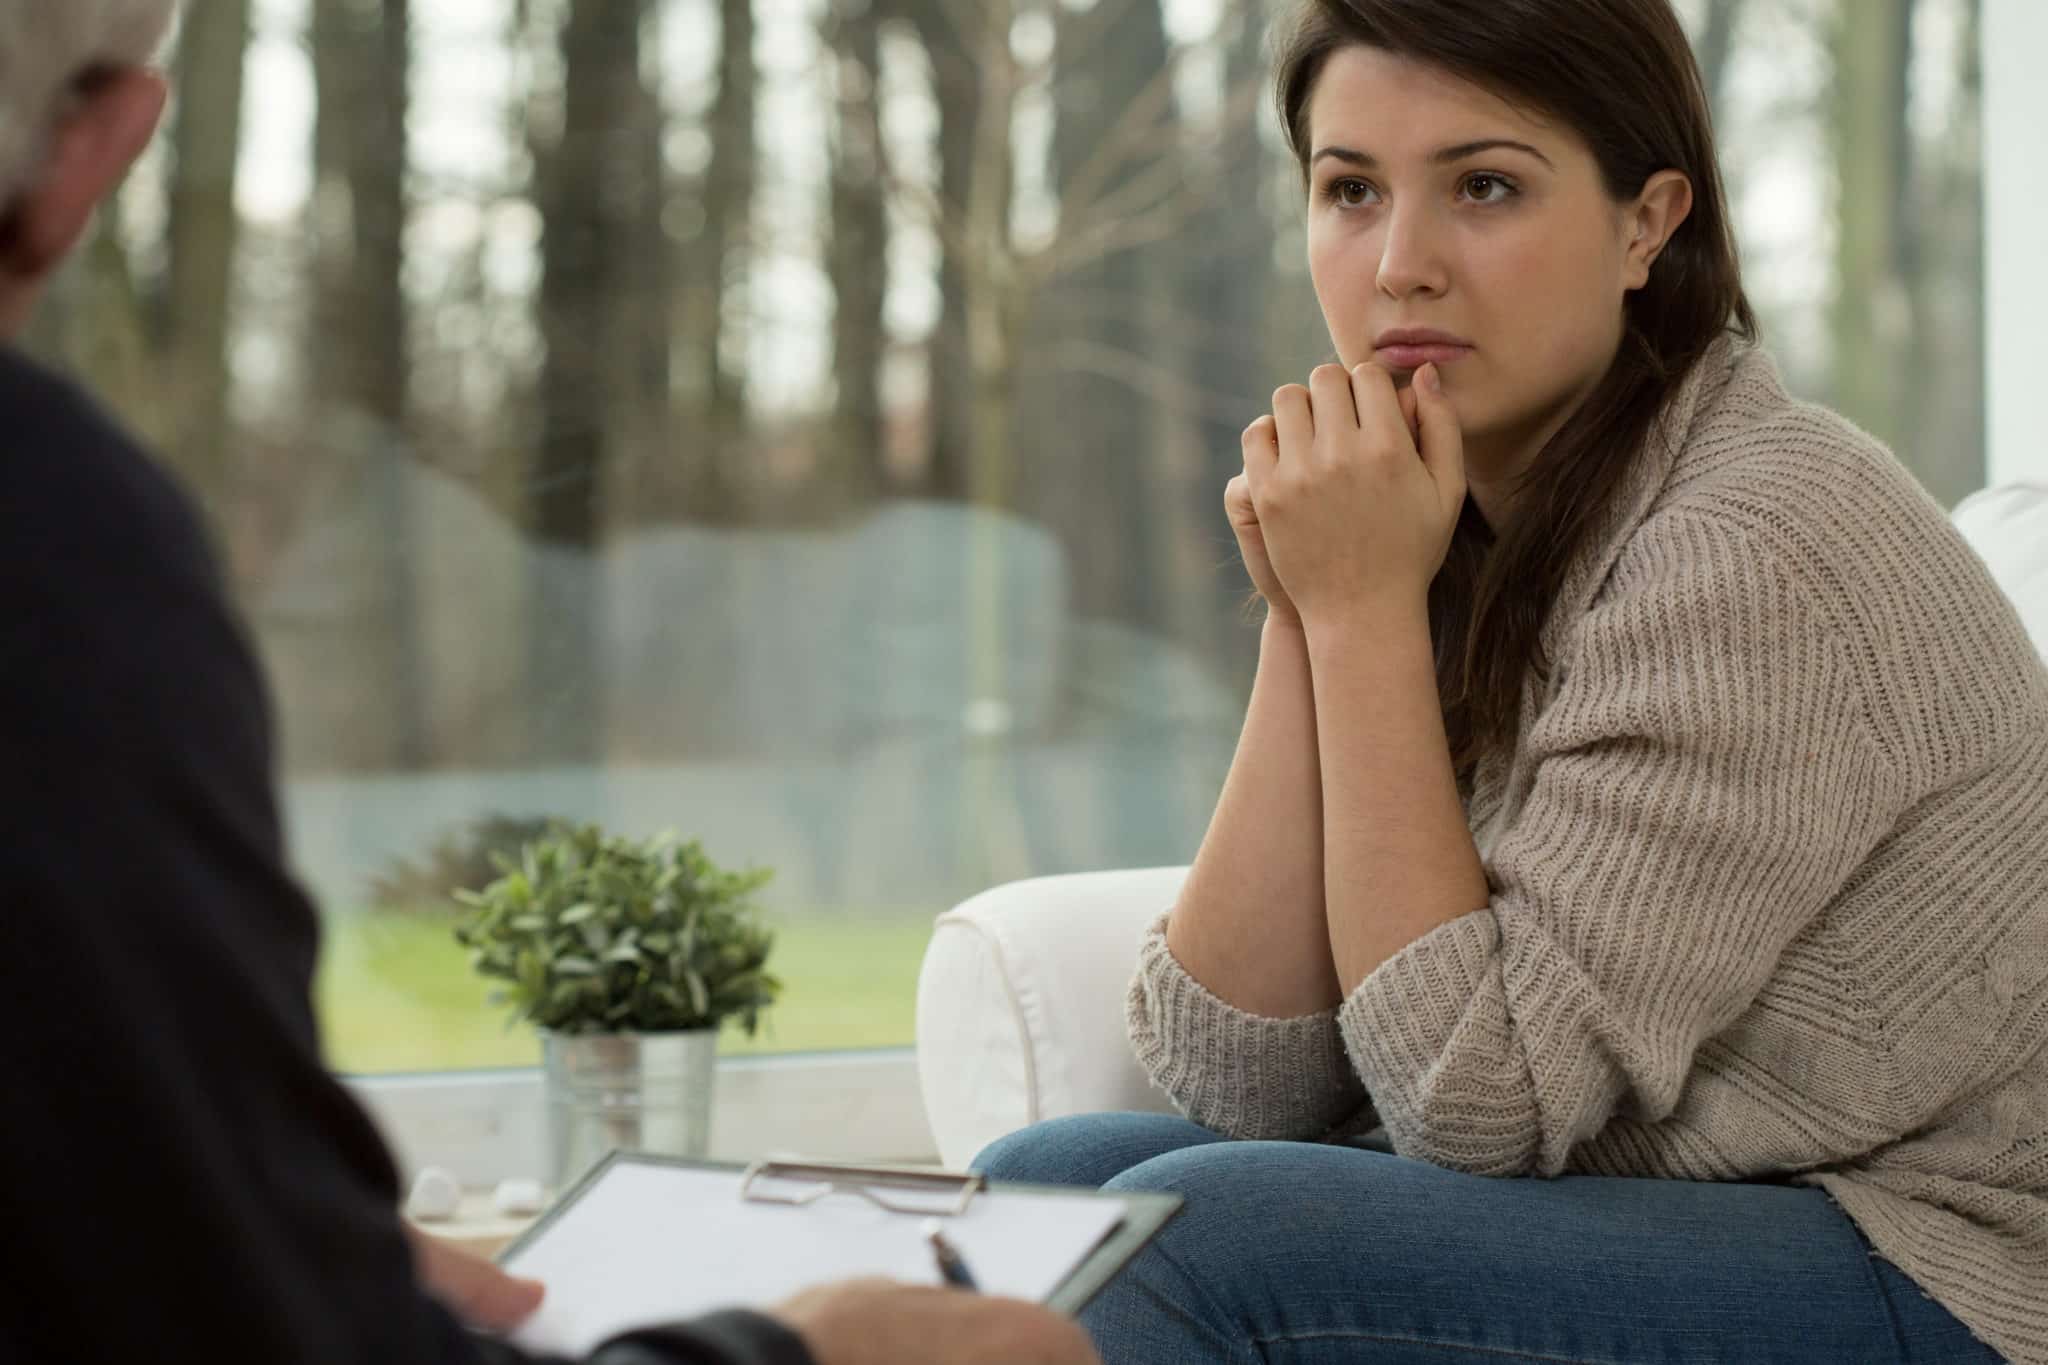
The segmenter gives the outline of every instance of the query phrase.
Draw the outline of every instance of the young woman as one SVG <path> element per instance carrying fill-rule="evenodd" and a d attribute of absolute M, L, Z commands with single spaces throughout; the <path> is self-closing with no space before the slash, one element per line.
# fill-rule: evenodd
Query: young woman
<path fill-rule="evenodd" d="M 1835 415 L 1791 400 L 1753 339 L 1700 79 L 1669 0 L 1311 0 L 1278 63 L 1278 100 L 1307 184 L 1311 273 L 1339 356 L 1252 425 L 1225 503 L 1270 616 L 1239 753 L 1183 895 L 1146 940 L 1128 1006 L 1136 1052 L 1187 1118 L 1101 1114 L 1046 1123 L 994 1145 L 978 1164 L 995 1177 L 1182 1192 L 1188 1209 L 1084 1317 L 1109 1362 L 2048 1360 L 2048 672 L 1983 566 L 1889 453 Z"/>

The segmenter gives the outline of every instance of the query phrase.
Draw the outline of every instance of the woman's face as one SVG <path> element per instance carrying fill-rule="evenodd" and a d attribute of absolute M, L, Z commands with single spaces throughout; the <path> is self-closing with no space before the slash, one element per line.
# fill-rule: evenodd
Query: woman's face
<path fill-rule="evenodd" d="M 1605 374 L 1620 343 L 1625 292 L 1641 285 L 1669 229 L 1655 223 L 1653 250 L 1643 251 L 1641 206 L 1610 199 L 1589 148 L 1569 129 L 1542 122 L 1488 92 L 1430 66 L 1357 45 L 1330 56 L 1309 101 L 1310 191 L 1307 237 L 1311 276 L 1333 341 L 1346 367 L 1372 360 L 1396 373 L 1397 382 L 1434 360 L 1462 423 L 1474 479 L 1505 476 L 1534 453 Z"/>

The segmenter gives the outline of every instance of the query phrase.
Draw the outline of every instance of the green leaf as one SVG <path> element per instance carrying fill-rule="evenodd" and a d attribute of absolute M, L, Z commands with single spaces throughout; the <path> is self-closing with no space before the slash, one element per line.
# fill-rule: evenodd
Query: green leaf
<path fill-rule="evenodd" d="M 466 910 L 452 932 L 479 976 L 507 983 L 502 995 L 513 1016 L 567 1031 L 685 1027 L 733 1020 L 744 1025 L 779 994 L 780 984 L 762 970 L 773 938 L 750 896 L 767 877 L 763 872 L 728 873 L 714 865 L 697 842 L 660 837 L 643 841 L 607 834 L 598 826 L 556 826 L 544 837 L 526 842 L 505 875 L 460 899 Z"/>

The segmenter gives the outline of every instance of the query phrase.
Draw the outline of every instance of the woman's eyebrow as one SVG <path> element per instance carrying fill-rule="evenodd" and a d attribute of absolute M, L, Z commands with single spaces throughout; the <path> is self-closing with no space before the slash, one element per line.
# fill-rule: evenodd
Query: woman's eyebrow
<path fill-rule="evenodd" d="M 1550 159 L 1534 146 L 1520 141 L 1496 138 L 1479 140 L 1455 145 L 1441 149 L 1432 155 L 1431 161 L 1440 164 L 1458 161 L 1485 151 L 1504 149 L 1522 152 L 1555 169 Z"/>
<path fill-rule="evenodd" d="M 1555 169 L 1549 158 L 1532 145 L 1511 139 L 1489 138 L 1453 145 L 1438 150 L 1430 156 L 1431 162 L 1437 164 L 1452 163 L 1486 151 L 1504 149 L 1522 152 Z M 1376 168 L 1379 163 L 1373 155 L 1347 147 L 1332 145 L 1319 149 L 1311 159 L 1311 167 L 1326 158 L 1332 158 L 1364 168 Z"/>

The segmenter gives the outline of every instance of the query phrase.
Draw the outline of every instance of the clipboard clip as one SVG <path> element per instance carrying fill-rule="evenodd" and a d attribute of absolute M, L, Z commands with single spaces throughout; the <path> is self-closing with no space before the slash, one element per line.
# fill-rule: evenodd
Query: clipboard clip
<path fill-rule="evenodd" d="M 982 1174 L 924 1170 L 905 1167 L 829 1164 L 765 1158 L 748 1165 L 739 1187 L 742 1201 L 803 1207 L 836 1193 L 855 1195 L 890 1213 L 951 1217 L 966 1213 L 975 1197 L 988 1188 L 987 1178 Z M 951 1207 L 893 1199 L 881 1191 L 905 1191 L 951 1198 Z M 761 1183 L 776 1180 L 807 1183 L 811 1188 L 795 1193 L 779 1193 L 758 1187 Z"/>

